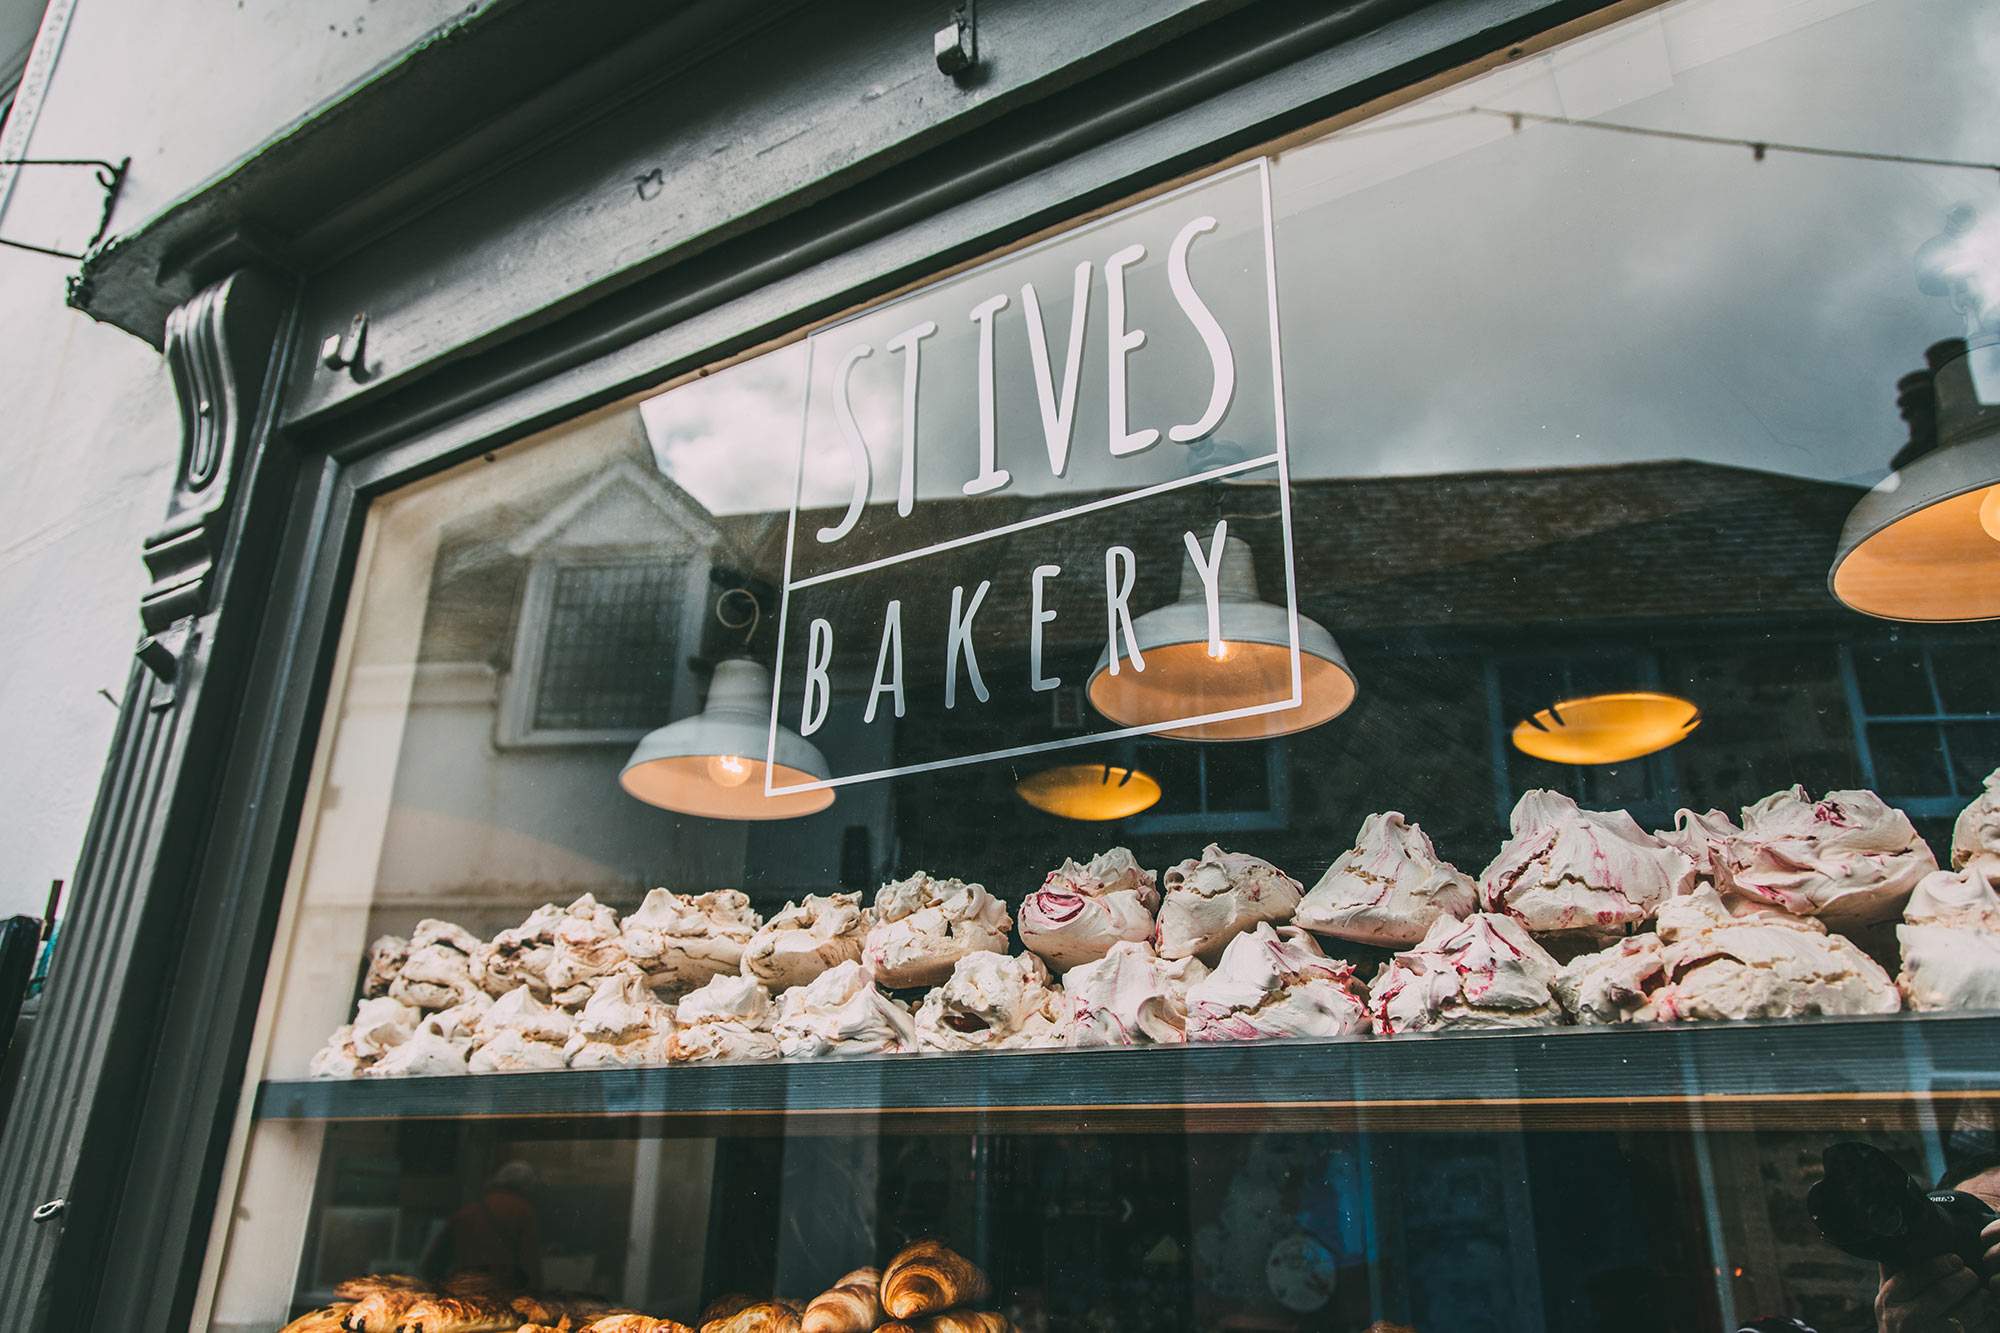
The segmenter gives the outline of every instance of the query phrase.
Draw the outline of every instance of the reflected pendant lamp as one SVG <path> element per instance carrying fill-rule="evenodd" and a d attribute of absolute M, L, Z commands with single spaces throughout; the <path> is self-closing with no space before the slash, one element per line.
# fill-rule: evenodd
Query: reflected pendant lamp
<path fill-rule="evenodd" d="M 1872 616 L 1906 622 L 1962 622 L 2000 618 L 2000 341 L 1989 338 L 1972 347 L 1955 338 L 1927 350 L 1930 372 L 1906 378 L 1903 407 L 1912 424 L 1911 452 L 1924 450 L 1895 470 L 1857 503 L 1843 528 L 1829 577 L 1829 589 L 1845 606 Z"/>
<path fill-rule="evenodd" d="M 782 819 L 808 815 L 828 807 L 835 797 L 832 788 L 766 796 L 764 755 L 769 741 L 772 682 L 769 670 L 758 662 L 737 658 L 717 663 L 702 712 L 651 732 L 639 742 L 620 775 L 620 785 L 638 800 L 679 813 L 737 821 Z M 827 779 L 831 772 L 821 752 L 793 730 L 780 726 L 776 731 L 775 785 L 782 786 Z"/>
<path fill-rule="evenodd" d="M 1101 655 L 1086 692 L 1094 709 L 1121 726 L 1138 727 L 1268 703 L 1292 695 L 1291 640 L 1286 609 L 1259 598 L 1250 548 L 1242 539 L 1227 536 L 1217 573 L 1221 652 L 1211 654 L 1205 590 L 1191 555 L 1184 562 L 1178 600 L 1136 618 L 1132 627 L 1145 666 L 1142 671 L 1127 657 L 1113 675 L 1108 650 Z M 1356 679 L 1328 630 L 1302 615 L 1298 620 L 1302 701 L 1297 707 L 1161 730 L 1163 736 L 1196 740 L 1257 740 L 1300 732 L 1324 723 L 1349 708 L 1356 694 Z"/>
<path fill-rule="evenodd" d="M 1162 797 L 1160 782 L 1142 771 L 1109 764 L 1075 764 L 1055 767 L 1029 775 L 1016 784 L 1017 795 L 1033 808 L 1064 818 L 1082 821 L 1111 821 L 1133 816 L 1151 807 Z"/>
<path fill-rule="evenodd" d="M 1621 691 L 1559 701 L 1516 724 L 1511 737 L 1516 748 L 1533 757 L 1573 765 L 1609 764 L 1641 757 L 1677 744 L 1701 724 L 1699 707 L 1685 699 L 1654 691 Z"/>

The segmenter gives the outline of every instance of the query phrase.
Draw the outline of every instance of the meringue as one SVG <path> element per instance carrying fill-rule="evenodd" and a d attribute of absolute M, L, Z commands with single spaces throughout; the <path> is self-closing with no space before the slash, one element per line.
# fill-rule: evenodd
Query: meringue
<path fill-rule="evenodd" d="M 772 1058 L 778 1053 L 769 991 L 754 979 L 740 976 L 716 976 L 681 1000 L 675 1013 L 679 1029 L 675 1038 L 675 1058 L 686 1060 Z"/>
<path fill-rule="evenodd" d="M 1408 946 L 1419 942 L 1441 915 L 1461 920 L 1478 909 L 1478 895 L 1471 878 L 1438 857 L 1431 842 L 1418 825 L 1406 823 L 1401 812 L 1370 814 L 1363 822 L 1355 847 L 1340 856 L 1299 904 L 1293 922 L 1316 933 L 1382 946 Z"/>
<path fill-rule="evenodd" d="M 1251 855 L 1223 851 L 1217 844 L 1208 845 L 1199 859 L 1185 860 L 1167 871 L 1154 941 L 1158 953 L 1167 960 L 1199 955 L 1205 959 L 1217 957 L 1229 940 L 1263 921 L 1288 921 L 1300 903 L 1303 886 L 1266 861 Z"/>
<path fill-rule="evenodd" d="M 1586 1025 L 1660 1021 L 1666 1017 L 1653 1002 L 1653 997 L 1666 982 L 1667 966 L 1659 934 L 1648 932 L 1618 939 L 1602 952 L 1581 955 L 1564 965 L 1553 981 L 1553 990 L 1574 1022 Z"/>
<path fill-rule="evenodd" d="M 914 1049 L 917 1039 L 909 1007 L 880 990 L 861 963 L 843 962 L 827 970 L 812 982 L 785 992 L 774 1030 L 782 1054 L 788 1057 L 893 1052 Z"/>
<path fill-rule="evenodd" d="M 1955 822 L 1952 843 L 1952 867 L 1962 869 L 1977 859 L 1996 863 L 1993 873 L 2000 874 L 2000 768 L 1985 777 L 1983 793 L 1963 810 Z"/>
<path fill-rule="evenodd" d="M 1662 907 L 1657 928 L 1662 943 L 1667 984 L 1654 992 L 1650 1000 L 1660 1019 L 1742 1019 L 1896 1012 L 1901 999 L 1887 973 L 1850 940 L 1828 931 L 1822 919 L 1800 917 L 1746 900 L 1725 901 L 1713 888 L 1705 886 Z"/>
<path fill-rule="evenodd" d="M 672 1056 L 675 1034 L 674 1008 L 657 999 L 636 967 L 629 967 L 597 980 L 590 998 L 576 1016 L 565 1050 L 569 1065 L 579 1068 L 668 1063 Z"/>
<path fill-rule="evenodd" d="M 1732 843 L 1727 854 L 1727 889 L 1803 916 L 1821 916 L 1832 926 L 1870 925 L 1896 917 L 1917 881 L 1939 867 L 1907 817 L 1869 790 L 1832 791 L 1815 803 L 1802 786 L 1793 786 L 1743 809 L 1743 834 Z"/>
<path fill-rule="evenodd" d="M 421 1010 L 384 996 L 363 999 L 359 1004 L 353 1021 L 336 1029 L 326 1044 L 309 1062 L 308 1075 L 315 1078 L 359 1076 L 391 1050 L 407 1041 L 413 1035 L 422 1015 Z"/>
<path fill-rule="evenodd" d="M 1295 925 L 1274 929 L 1268 922 L 1262 922 L 1230 941 L 1212 975 L 1189 988 L 1187 995 L 1187 1040 L 1206 1042 L 1288 1037 L 1334 1037 L 1372 1030 L 1367 992 L 1346 962 L 1327 958 L 1309 932 Z"/>
<path fill-rule="evenodd" d="M 481 1019 L 468 1060 L 470 1072 L 520 1072 L 561 1068 L 567 1064 L 565 1046 L 572 1034 L 575 1022 L 568 1013 L 543 1005 L 528 986 L 520 986 L 494 1002 Z"/>
<path fill-rule="evenodd" d="M 1141 868 L 1128 848 L 1115 847 L 1093 857 L 1085 866 L 1069 858 L 1023 901 L 1018 917 L 1022 945 L 1060 973 L 1103 958 L 1118 941 L 1150 941 L 1159 899 L 1154 872 Z"/>
<path fill-rule="evenodd" d="M 652 988 L 672 993 L 683 993 L 703 985 L 712 978 L 739 973 L 744 948 L 762 923 L 745 894 L 736 890 L 720 890 L 696 895 L 678 894 L 656 887 L 624 924 L 623 953 L 640 966 Z"/>
<path fill-rule="evenodd" d="M 616 911 L 587 892 L 568 906 L 554 930 L 554 952 L 545 970 L 549 992 L 556 1001 L 567 1006 L 581 1005 L 589 998 L 593 981 L 620 968 L 627 960 Z"/>
<path fill-rule="evenodd" d="M 1728 846 L 1742 836 L 1742 830 L 1722 811 L 1712 809 L 1704 814 L 1684 808 L 1677 812 L 1674 829 L 1655 832 L 1654 836 L 1662 842 L 1677 849 L 1690 859 L 1698 879 L 1723 886 Z"/>
<path fill-rule="evenodd" d="M 369 947 L 362 991 L 364 998 L 384 997 L 407 958 L 411 942 L 400 936 L 384 935 L 377 938 Z"/>
<path fill-rule="evenodd" d="M 363 1072 L 365 1077 L 387 1077 L 464 1075 L 468 1071 L 466 1058 L 453 1043 L 420 1026 L 409 1038 Z"/>
<path fill-rule="evenodd" d="M 956 1051 L 1062 1045 L 1068 1022 L 1068 1007 L 1060 987 L 1052 985 L 1044 963 L 1032 953 L 1015 956 L 981 951 L 960 958 L 947 982 L 930 991 L 916 1011 L 914 1023 L 919 1046 L 930 1049 Z"/>
<path fill-rule="evenodd" d="M 454 924 L 430 919 L 421 920 L 411 938 L 408 954 L 387 992 L 400 1002 L 428 1010 L 446 1009 L 467 1001 L 482 991 L 480 959 L 485 947 L 478 939 Z"/>
<path fill-rule="evenodd" d="M 1480 878 L 1480 900 L 1485 913 L 1504 913 L 1536 932 L 1580 932 L 1599 935 L 1620 934 L 1651 917 L 1663 901 L 1692 887 L 1695 871 L 1691 858 L 1641 829 L 1628 811 L 1583 811 L 1568 796 L 1542 788 L 1524 792 L 1509 818 L 1512 836 Z"/>
<path fill-rule="evenodd" d="M 1478 912 L 1462 922 L 1440 916 L 1416 949 L 1395 955 L 1379 972 L 1371 988 L 1377 1030 L 1384 1033 L 1447 1029 L 1551 1025 L 1563 1022 L 1564 1014 L 1551 989 L 1559 966 L 1512 916 Z"/>
<path fill-rule="evenodd" d="M 1904 923 L 1896 928 L 1903 961 L 1896 985 L 1911 1010 L 2000 1009 L 2000 896 L 1984 872 L 1989 865 L 1975 857 L 1958 873 L 1938 871 L 1921 879 L 1905 908 Z"/>
<path fill-rule="evenodd" d="M 1147 941 L 1121 941 L 1113 945 L 1102 959 L 1074 967 L 1064 976 L 1063 985 L 1069 1001 L 1071 1021 L 1067 1039 L 1070 1046 L 1132 1045 L 1144 1042 L 1177 1043 L 1186 1041 L 1187 995 L 1189 988 L 1209 976 L 1209 969 L 1197 959 L 1162 960 Z"/>
<path fill-rule="evenodd" d="M 862 962 L 878 984 L 891 988 L 939 985 L 948 979 L 958 960 L 974 952 L 1007 952 L 1012 921 L 1005 906 L 981 886 L 952 879 L 936 879 L 921 871 L 905 879 L 884 884 L 878 892 L 874 908 L 876 923 L 867 933 Z"/>
<path fill-rule="evenodd" d="M 518 927 L 497 933 L 487 947 L 485 966 L 485 986 L 498 997 L 519 986 L 528 986 L 538 998 L 546 1000 L 552 991 L 548 981 L 548 970 L 555 957 L 556 929 L 567 917 L 565 910 L 554 904 L 546 904 L 536 910 Z"/>
<path fill-rule="evenodd" d="M 741 972 L 762 982 L 775 992 L 806 984 L 836 964 L 860 959 L 871 917 L 860 907 L 860 892 L 807 896 L 801 903 L 789 904 L 763 924 L 741 950 Z"/>

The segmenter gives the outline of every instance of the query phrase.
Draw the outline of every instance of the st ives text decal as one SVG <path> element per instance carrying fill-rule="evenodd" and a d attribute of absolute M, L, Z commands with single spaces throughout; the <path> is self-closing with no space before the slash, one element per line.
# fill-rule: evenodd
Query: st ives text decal
<path fill-rule="evenodd" d="M 1261 161 L 1147 202 L 934 285 L 812 335 L 775 666 L 774 728 L 780 721 L 825 748 L 834 775 L 825 782 L 767 788 L 775 794 L 838 785 L 1293 707 L 1301 698 L 1268 171 Z M 1236 510 L 1259 510 L 1233 525 L 1283 563 L 1283 599 L 1292 620 L 1292 675 L 1249 704 L 1133 728 L 1028 736 L 1022 720 L 1049 716 L 1048 692 L 1081 685 L 1102 655 L 1118 673 L 1147 669 L 1134 620 L 1175 593 L 1184 567 L 1199 584 L 1214 633 L 1221 555 Z"/>

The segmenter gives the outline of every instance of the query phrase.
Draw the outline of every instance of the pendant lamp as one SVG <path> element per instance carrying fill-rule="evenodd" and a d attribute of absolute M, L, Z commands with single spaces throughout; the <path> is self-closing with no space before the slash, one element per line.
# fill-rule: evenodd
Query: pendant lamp
<path fill-rule="evenodd" d="M 1536 758 L 1575 765 L 1616 763 L 1650 754 L 1676 744 L 1698 727 L 1702 719 L 1698 707 L 1688 700 L 1656 691 L 1619 691 L 1559 701 L 1521 721 L 1513 729 L 1512 740 L 1516 748 Z"/>
<path fill-rule="evenodd" d="M 792 818 L 815 813 L 833 803 L 831 787 L 778 795 L 765 795 L 766 751 L 769 737 L 772 684 L 768 668 L 744 657 L 717 662 L 702 712 L 656 730 L 641 739 L 620 775 L 621 786 L 631 795 L 650 804 L 680 813 L 739 821 Z M 775 784 L 781 786 L 829 778 L 831 772 L 821 751 L 795 732 L 780 725 L 776 731 Z"/>
<path fill-rule="evenodd" d="M 1138 814 L 1158 802 L 1163 792 L 1158 780 L 1142 771 L 1109 764 L 1079 764 L 1058 766 L 1029 775 L 1018 782 L 1015 791 L 1029 806 L 1060 817 L 1084 821 L 1112 821 Z"/>
<path fill-rule="evenodd" d="M 1928 348 L 1929 373 L 1907 377 L 1903 413 L 1912 423 L 1912 443 L 1897 459 L 1903 463 L 1856 504 L 1844 525 L 1829 576 L 1829 589 L 1844 605 L 1871 616 L 1907 622 L 1960 622 L 2000 618 L 2000 340 L 1988 334 L 1974 346 L 1955 338 Z"/>
<path fill-rule="evenodd" d="M 1226 536 L 1217 577 L 1221 651 L 1211 652 L 1206 594 L 1191 554 L 1184 562 L 1178 600 L 1137 617 L 1132 626 L 1145 669 L 1129 658 L 1121 659 L 1119 673 L 1111 673 L 1109 651 L 1102 654 L 1086 690 L 1092 706 L 1120 726 L 1134 727 L 1257 705 L 1292 696 L 1291 640 L 1287 610 L 1259 598 L 1250 546 L 1238 537 Z M 1160 731 L 1167 737 L 1208 741 L 1264 739 L 1303 731 L 1328 721 L 1348 708 L 1356 695 L 1356 679 L 1328 630 L 1302 615 L 1298 619 L 1302 702 L 1296 707 Z"/>

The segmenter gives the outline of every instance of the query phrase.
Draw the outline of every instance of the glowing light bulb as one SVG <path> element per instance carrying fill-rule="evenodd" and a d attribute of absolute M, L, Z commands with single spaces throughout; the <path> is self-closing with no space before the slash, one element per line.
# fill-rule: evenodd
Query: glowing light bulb
<path fill-rule="evenodd" d="M 738 787 L 748 780 L 751 770 L 750 762 L 744 758 L 732 755 L 713 755 L 707 757 L 706 766 L 710 778 L 718 785 L 729 788 Z"/>
<path fill-rule="evenodd" d="M 1981 504 L 1979 516 L 1981 525 L 1987 535 L 1996 541 L 2000 541 L 2000 484 L 1988 489 Z"/>
<path fill-rule="evenodd" d="M 1227 661 L 1230 656 L 1230 646 L 1227 641 L 1223 641 L 1210 647 L 1207 654 L 1215 661 Z"/>

